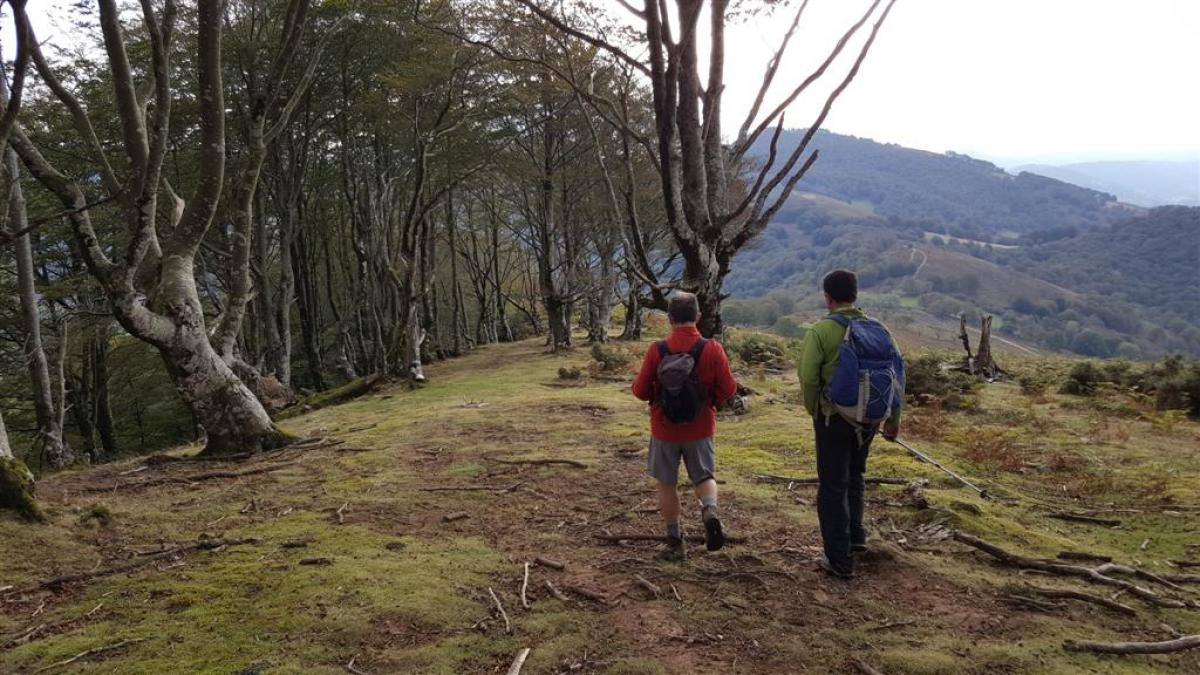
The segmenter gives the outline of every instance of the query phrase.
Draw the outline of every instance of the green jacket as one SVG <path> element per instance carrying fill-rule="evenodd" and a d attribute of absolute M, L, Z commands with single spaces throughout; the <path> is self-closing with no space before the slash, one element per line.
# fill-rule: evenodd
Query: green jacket
<path fill-rule="evenodd" d="M 838 323 L 825 317 L 807 331 L 799 367 L 799 376 L 805 407 L 810 415 L 816 415 L 819 407 L 822 416 L 837 415 L 831 404 L 822 394 L 824 387 L 831 381 L 837 365 L 839 346 L 845 335 L 845 329 Z M 834 311 L 852 318 L 865 318 L 866 314 L 855 306 Z M 896 409 L 889 420 L 898 425 L 901 418 L 901 409 Z M 900 352 L 893 336 L 893 343 Z"/>

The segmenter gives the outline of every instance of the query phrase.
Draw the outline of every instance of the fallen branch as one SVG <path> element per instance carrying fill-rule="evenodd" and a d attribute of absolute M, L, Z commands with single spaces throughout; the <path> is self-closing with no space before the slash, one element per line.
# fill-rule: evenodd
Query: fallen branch
<path fill-rule="evenodd" d="M 57 668 L 65 666 L 92 655 L 118 649 L 127 645 L 144 641 L 149 638 L 132 638 L 113 644 L 95 648 L 82 652 L 74 656 L 38 669 L 33 673 L 40 673 Z"/>
<path fill-rule="evenodd" d="M 600 541 L 610 542 L 631 541 L 648 541 L 665 542 L 669 539 L 663 535 L 627 534 L 598 534 L 593 536 Z M 725 538 L 725 544 L 738 544 L 747 542 L 747 538 L 743 537 L 727 536 Z M 684 539 L 689 542 L 694 543 L 704 543 L 705 539 L 703 535 L 685 535 Z"/>
<path fill-rule="evenodd" d="M 569 602 L 569 598 L 560 591 L 554 585 L 551 581 L 545 579 L 544 583 L 547 588 L 555 598 L 563 602 Z"/>
<path fill-rule="evenodd" d="M 539 565 L 561 571 L 565 568 L 566 564 L 563 562 L 538 556 L 534 560 L 535 563 Z"/>
<path fill-rule="evenodd" d="M 485 457 L 484 459 L 502 464 L 515 465 L 566 465 L 583 469 L 589 466 L 581 461 L 566 459 L 508 459 L 493 457 Z"/>
<path fill-rule="evenodd" d="M 511 623 L 507 614 L 500 600 L 492 588 L 488 586 L 488 591 L 500 615 L 503 619 L 505 624 L 505 633 L 511 633 Z"/>
<path fill-rule="evenodd" d="M 529 648 L 524 648 L 518 652 L 518 653 L 511 664 L 509 670 L 507 671 L 507 675 L 519 675 L 524 663 L 532 650 Z"/>
<path fill-rule="evenodd" d="M 1167 641 L 1155 642 L 1133 642 L 1107 643 L 1087 641 L 1066 641 L 1063 646 L 1067 651 L 1119 654 L 1160 654 L 1177 652 L 1200 647 L 1200 635 L 1190 635 Z"/>
<path fill-rule="evenodd" d="M 1113 527 L 1120 525 L 1121 521 L 1113 519 L 1098 518 L 1093 516 L 1075 513 L 1065 512 L 1054 512 L 1047 514 L 1047 517 L 1062 520 L 1100 525 L 1104 526 Z"/>
<path fill-rule="evenodd" d="M 336 510 L 336 516 L 338 524 L 344 524 L 344 513 L 349 505 L 348 501 L 342 505 Z"/>
<path fill-rule="evenodd" d="M 608 599 L 601 594 L 593 591 L 576 586 L 567 586 L 566 588 L 570 591 L 601 604 L 608 604 Z"/>
<path fill-rule="evenodd" d="M 1094 604 L 1131 616 L 1136 615 L 1136 610 L 1131 607 L 1103 597 L 1069 589 L 1052 589 L 1036 587 L 1023 587 L 1023 591 L 1050 598 L 1073 599 Z"/>
<path fill-rule="evenodd" d="M 1082 578 L 1096 583 L 1119 588 L 1139 597 L 1148 603 L 1163 607 L 1182 608 L 1188 606 L 1185 602 L 1160 596 L 1152 591 L 1127 581 L 1107 576 L 1093 569 L 1075 565 L 1061 564 L 1019 556 L 1008 552 L 994 545 L 973 536 L 954 530 L 951 535 L 955 540 L 983 551 L 996 558 L 1005 564 L 1013 567 L 1038 570 L 1052 574 Z"/>
<path fill-rule="evenodd" d="M 304 566 L 327 566 L 333 564 L 333 559 L 326 557 L 312 557 L 310 558 L 305 558 L 300 560 L 298 564 Z"/>
<path fill-rule="evenodd" d="M 1181 568 L 1195 568 L 1200 567 L 1200 561 L 1171 560 L 1169 561 L 1171 564 Z"/>
<path fill-rule="evenodd" d="M 658 598 L 662 596 L 662 589 L 640 575 L 635 575 L 635 583 L 649 592 L 653 597 Z"/>
<path fill-rule="evenodd" d="M 751 477 L 755 482 L 777 484 L 812 485 L 819 485 L 819 477 L 789 477 L 766 474 L 758 474 Z M 907 485 L 915 479 L 895 477 L 864 477 L 865 483 L 871 485 Z"/>
<path fill-rule="evenodd" d="M 483 491 L 503 493 L 511 492 L 519 488 L 526 481 L 521 481 L 508 487 L 478 486 L 443 486 L 420 488 L 419 491 L 428 492 L 472 491 Z"/>
<path fill-rule="evenodd" d="M 527 591 L 530 573 L 530 562 L 524 562 L 524 575 L 520 593 L 521 602 L 524 609 L 529 609 L 530 605 L 527 598 Z"/>
<path fill-rule="evenodd" d="M 124 564 L 88 572 L 61 576 L 21 587 L 20 592 L 24 593 L 46 589 L 57 589 L 69 584 L 128 572 L 147 566 L 156 561 L 194 551 L 220 549 L 225 547 L 258 543 L 258 539 L 249 538 L 245 539 L 205 539 L 189 545 L 177 547 L 142 557 Z"/>
<path fill-rule="evenodd" d="M 469 517 L 469 513 L 465 512 L 454 512 L 443 516 L 442 521 L 446 523 L 453 522 L 459 520 L 465 519 Z"/>

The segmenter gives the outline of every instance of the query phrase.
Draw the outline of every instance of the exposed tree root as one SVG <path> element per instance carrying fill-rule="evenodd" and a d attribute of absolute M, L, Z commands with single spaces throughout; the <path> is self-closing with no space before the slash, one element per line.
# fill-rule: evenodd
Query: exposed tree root
<path fill-rule="evenodd" d="M 1118 654 L 1160 654 L 1177 652 L 1200 647 L 1200 635 L 1190 635 L 1171 640 L 1158 642 L 1131 642 L 1107 643 L 1088 641 L 1066 641 L 1063 646 L 1067 651 Z"/>
<path fill-rule="evenodd" d="M 1103 597 L 1069 589 L 1052 589 L 1036 587 L 1025 587 L 1020 590 L 1025 592 L 1051 598 L 1073 599 L 1098 605 L 1126 615 L 1132 616 L 1137 614 L 1136 610 L 1131 607 Z"/>
<path fill-rule="evenodd" d="M 1187 607 L 1188 603 L 1175 599 L 1162 597 L 1154 592 L 1125 580 L 1107 576 L 1094 569 L 1074 565 L 1062 564 L 1029 558 L 1013 554 L 978 538 L 955 530 L 952 535 L 955 540 L 985 552 L 1007 565 L 1019 568 L 1037 570 L 1057 575 L 1081 578 L 1097 583 L 1122 589 L 1153 605 L 1164 607 L 1180 608 Z"/>
<path fill-rule="evenodd" d="M 511 633 L 512 629 L 510 619 L 499 598 L 491 587 L 489 587 L 488 592 L 499 614 L 504 621 L 506 633 Z"/>
<path fill-rule="evenodd" d="M 507 673 L 507 675 L 519 675 L 522 668 L 531 650 L 530 648 L 523 648 L 518 653 L 511 664 Z"/>

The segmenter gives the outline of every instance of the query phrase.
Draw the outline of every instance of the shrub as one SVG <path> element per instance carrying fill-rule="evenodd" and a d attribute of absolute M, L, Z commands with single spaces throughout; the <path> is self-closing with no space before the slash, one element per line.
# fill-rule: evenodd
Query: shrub
<path fill-rule="evenodd" d="M 787 359 L 787 353 L 788 343 L 778 337 L 757 333 L 747 333 L 728 331 L 724 342 L 724 346 L 728 354 L 735 356 L 744 364 L 750 366 L 762 366 L 774 370 L 783 370 L 788 366 Z"/>
<path fill-rule="evenodd" d="M 923 354 L 914 358 L 907 359 L 905 364 L 906 374 L 906 395 L 915 405 L 936 404 L 949 409 L 968 409 L 974 407 L 976 401 L 973 394 L 979 385 L 979 381 L 964 373 L 946 370 L 942 365 L 942 358 L 936 354 Z"/>
<path fill-rule="evenodd" d="M 1183 410 L 1193 417 L 1200 416 L 1200 361 L 1189 361 L 1178 355 L 1173 355 L 1148 368 L 1137 376 L 1134 387 L 1154 396 L 1156 410 L 1162 411 L 1175 410 Z"/>
<path fill-rule="evenodd" d="M 558 378 L 564 380 L 579 380 L 582 376 L 582 370 L 577 367 L 560 367 L 558 371 Z"/>
<path fill-rule="evenodd" d="M 1091 396 L 1095 394 L 1100 383 L 1106 381 L 1103 371 L 1092 361 L 1081 361 L 1074 365 L 1060 389 L 1061 393 L 1084 396 Z"/>
<path fill-rule="evenodd" d="M 606 346 L 596 342 L 591 349 L 591 356 L 599 365 L 600 370 L 609 372 L 623 370 L 630 362 L 630 358 L 627 353 L 617 348 Z"/>

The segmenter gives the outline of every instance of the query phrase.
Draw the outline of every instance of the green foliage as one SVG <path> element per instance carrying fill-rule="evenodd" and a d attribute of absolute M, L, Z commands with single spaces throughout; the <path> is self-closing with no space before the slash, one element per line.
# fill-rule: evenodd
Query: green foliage
<path fill-rule="evenodd" d="M 1182 410 L 1194 417 L 1200 417 L 1200 360 L 1188 360 L 1176 354 L 1150 367 L 1137 376 L 1137 388 L 1155 394 L 1155 408 L 1160 411 L 1175 410 Z"/>
<path fill-rule="evenodd" d="M 1091 396 L 1095 394 L 1100 383 L 1105 381 L 1103 372 L 1093 361 L 1080 361 L 1073 367 L 1060 388 L 1060 393 L 1083 396 Z"/>
<path fill-rule="evenodd" d="M 918 405 L 936 403 L 946 409 L 966 409 L 974 407 L 978 402 L 974 394 L 980 385 L 978 380 L 964 373 L 948 370 L 942 367 L 944 362 L 942 355 L 926 353 L 906 359 L 905 367 L 906 377 L 906 398 Z"/>
<path fill-rule="evenodd" d="M 789 366 L 788 360 L 789 344 L 785 339 L 765 333 L 736 330 L 729 330 L 726 335 L 723 345 L 726 350 L 727 354 L 748 366 L 765 366 L 775 369 L 783 369 Z"/>

